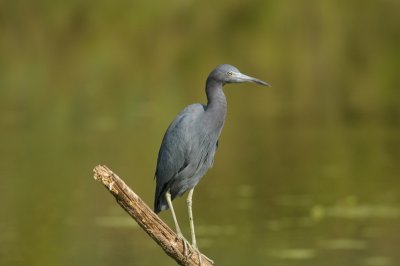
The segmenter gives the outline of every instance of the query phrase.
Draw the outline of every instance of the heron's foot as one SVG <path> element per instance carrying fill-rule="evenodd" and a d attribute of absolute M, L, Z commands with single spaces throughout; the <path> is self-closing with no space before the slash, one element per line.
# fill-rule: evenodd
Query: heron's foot
<path fill-rule="evenodd" d="M 187 259 L 190 255 L 189 252 L 189 248 L 190 244 L 189 243 L 182 234 L 182 233 L 177 232 L 179 233 L 177 233 L 178 239 L 182 240 L 184 249 L 184 254 Z"/>
<path fill-rule="evenodd" d="M 193 247 L 197 253 L 198 255 L 199 264 L 200 266 L 204 265 L 202 263 L 202 257 L 203 257 L 212 264 L 214 264 L 214 261 L 210 259 L 206 256 L 200 252 L 197 246 L 198 245 L 193 245 Z"/>

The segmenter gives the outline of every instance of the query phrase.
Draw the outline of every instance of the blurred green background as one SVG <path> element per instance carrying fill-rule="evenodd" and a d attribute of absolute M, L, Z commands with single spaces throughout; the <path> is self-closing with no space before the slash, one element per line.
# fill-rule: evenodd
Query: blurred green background
<path fill-rule="evenodd" d="M 0 1 L 0 211 L 0 265 L 175 265 L 116 203 L 106 190 L 92 179 L 92 168 L 98 164 L 106 164 L 118 174 L 152 207 L 155 184 L 153 179 L 158 149 L 165 130 L 176 114 L 187 104 L 205 101 L 204 86 L 207 75 L 217 64 L 228 63 L 237 66 L 242 72 L 270 82 L 273 88 L 258 87 L 252 84 L 232 85 L 225 88 L 228 101 L 228 115 L 214 166 L 200 183 L 194 194 L 194 213 L 200 249 L 219 265 L 255 265 L 294 266 L 307 265 L 382 266 L 399 265 L 400 229 L 400 74 L 400 54 L 399 1 L 191 1 L 34 1 Z M 184 198 L 174 201 L 181 226 L 189 239 L 189 229 Z M 161 212 L 161 217 L 173 227 L 170 212 Z"/>

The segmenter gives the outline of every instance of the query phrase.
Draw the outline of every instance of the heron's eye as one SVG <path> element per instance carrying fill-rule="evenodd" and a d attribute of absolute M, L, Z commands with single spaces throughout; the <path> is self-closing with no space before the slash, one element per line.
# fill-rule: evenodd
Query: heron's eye
<path fill-rule="evenodd" d="M 234 74 L 230 71 L 226 73 L 230 76 L 231 76 Z"/>

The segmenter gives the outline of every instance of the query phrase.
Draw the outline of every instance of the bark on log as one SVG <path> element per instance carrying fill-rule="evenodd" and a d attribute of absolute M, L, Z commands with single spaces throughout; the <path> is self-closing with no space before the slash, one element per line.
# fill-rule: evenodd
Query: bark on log
<path fill-rule="evenodd" d="M 120 206 L 129 214 L 150 237 L 164 250 L 166 254 L 173 258 L 179 265 L 191 266 L 192 265 L 199 265 L 199 258 L 198 253 L 191 245 L 187 245 L 187 252 L 188 256 L 185 256 L 184 244 L 178 237 L 176 233 L 167 226 L 152 209 L 147 206 L 142 199 L 129 188 L 121 178 L 120 178 L 107 167 L 99 165 L 94 168 L 94 178 L 105 186 L 115 198 Z M 201 264 L 204 266 L 214 265 L 202 254 Z"/>

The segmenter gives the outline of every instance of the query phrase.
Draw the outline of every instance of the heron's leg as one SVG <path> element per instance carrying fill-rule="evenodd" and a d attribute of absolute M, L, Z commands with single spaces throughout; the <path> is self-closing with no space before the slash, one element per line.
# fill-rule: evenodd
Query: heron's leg
<path fill-rule="evenodd" d="M 172 213 L 173 218 L 175 225 L 177 234 L 180 236 L 183 236 L 177 220 L 177 218 L 175 214 L 174 209 L 172 204 L 171 195 L 169 191 L 167 191 L 165 195 L 168 205 Z"/>
<path fill-rule="evenodd" d="M 193 216 L 192 207 L 192 198 L 194 190 L 194 188 L 193 188 L 189 191 L 187 199 L 187 204 L 189 217 L 191 234 L 192 242 L 192 246 L 196 249 L 197 249 L 197 245 L 195 233 Z"/>
<path fill-rule="evenodd" d="M 188 256 L 188 243 L 186 239 L 184 238 L 181 230 L 178 223 L 177 218 L 175 214 L 174 209 L 172 204 L 171 195 L 169 191 L 167 191 L 165 195 L 165 197 L 167 201 L 167 203 L 172 213 L 172 214 L 176 229 L 176 232 L 179 238 L 182 239 L 184 247 L 184 250 L 185 256 Z"/>
<path fill-rule="evenodd" d="M 194 189 L 193 187 L 189 192 L 188 195 L 187 200 L 187 204 L 189 216 L 191 233 L 192 241 L 192 246 L 196 249 L 198 254 L 199 264 L 202 265 L 202 255 L 199 250 L 197 244 L 196 239 L 194 226 L 194 222 L 192 208 L 192 200 Z M 203 255 L 207 260 L 213 264 L 214 263 L 212 260 L 207 257 Z"/>
<path fill-rule="evenodd" d="M 187 204 L 189 217 L 191 234 L 192 241 L 192 245 L 195 250 L 197 250 L 199 262 L 199 265 L 202 266 L 202 262 L 201 255 L 200 251 L 198 249 L 195 234 L 194 223 L 192 209 L 192 198 L 194 190 L 194 188 L 191 188 L 188 194 L 187 200 Z"/>

